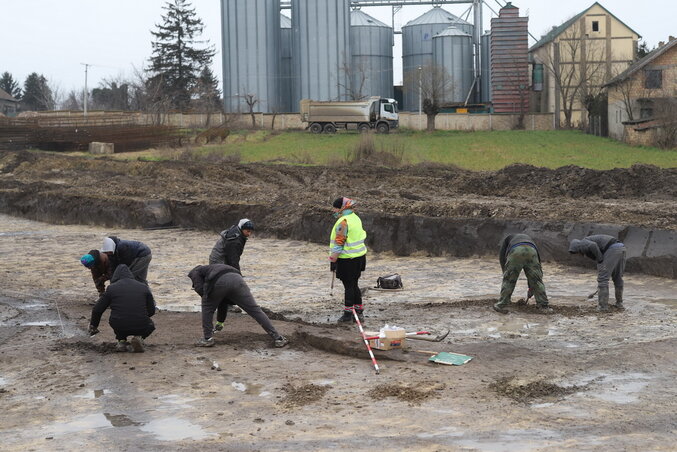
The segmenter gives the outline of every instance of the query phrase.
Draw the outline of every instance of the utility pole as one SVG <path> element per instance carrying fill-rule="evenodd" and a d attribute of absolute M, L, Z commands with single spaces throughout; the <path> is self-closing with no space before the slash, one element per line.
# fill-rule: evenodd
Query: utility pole
<path fill-rule="evenodd" d="M 419 126 L 421 126 L 422 105 L 422 67 L 420 66 L 418 67 L 419 81 L 419 96 L 418 94 L 419 100 L 419 106 L 418 108 L 419 112 L 418 117 L 419 115 Z"/>
<path fill-rule="evenodd" d="M 88 67 L 92 65 L 85 63 L 80 63 L 80 64 L 85 66 L 85 75 L 84 96 L 84 115 L 85 119 L 87 117 L 88 97 L 88 88 L 87 84 L 88 80 Z"/>

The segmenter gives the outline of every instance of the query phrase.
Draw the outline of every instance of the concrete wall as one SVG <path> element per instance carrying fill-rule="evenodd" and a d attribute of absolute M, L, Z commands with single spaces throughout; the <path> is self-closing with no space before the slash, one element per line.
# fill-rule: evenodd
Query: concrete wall
<path fill-rule="evenodd" d="M 435 121 L 435 127 L 439 130 L 464 130 L 468 131 L 485 130 L 510 130 L 517 127 L 519 115 L 511 114 L 473 114 L 443 113 L 437 115 Z M 524 126 L 526 130 L 554 130 L 553 114 L 549 113 L 531 113 L 524 116 Z M 425 130 L 427 124 L 426 115 L 422 114 L 405 112 L 400 112 L 400 127 L 418 130 Z"/>

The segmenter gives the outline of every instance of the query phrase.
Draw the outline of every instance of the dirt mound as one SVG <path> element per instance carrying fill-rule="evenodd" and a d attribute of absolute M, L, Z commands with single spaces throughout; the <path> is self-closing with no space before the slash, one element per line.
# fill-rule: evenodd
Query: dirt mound
<path fill-rule="evenodd" d="M 444 385 L 437 385 L 429 388 L 423 389 L 419 386 L 415 388 L 402 385 L 392 384 L 381 384 L 371 390 L 366 394 L 374 400 L 382 400 L 389 397 L 394 397 L 401 401 L 407 402 L 411 405 L 420 405 L 423 401 L 436 395 L 436 392 L 444 389 Z"/>
<path fill-rule="evenodd" d="M 534 381 L 527 383 L 519 381 L 516 377 L 504 377 L 489 385 L 491 389 L 499 394 L 510 398 L 521 403 L 529 403 L 537 399 L 560 399 L 565 396 L 571 394 L 584 390 L 586 386 L 575 386 L 575 385 L 563 387 L 553 383 L 542 380 Z"/>
<path fill-rule="evenodd" d="M 300 407 L 317 402 L 322 399 L 328 390 L 328 386 L 321 386 L 313 384 L 308 384 L 297 387 L 291 384 L 286 384 L 282 389 L 286 392 L 286 396 L 279 403 L 288 408 Z"/>

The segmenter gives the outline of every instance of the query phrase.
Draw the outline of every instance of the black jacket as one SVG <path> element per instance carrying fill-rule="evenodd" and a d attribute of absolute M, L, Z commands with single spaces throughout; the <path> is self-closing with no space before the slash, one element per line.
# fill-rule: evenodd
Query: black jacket
<path fill-rule="evenodd" d="M 227 230 L 221 231 L 219 239 L 214 246 L 209 257 L 209 264 L 225 264 L 240 270 L 240 258 L 244 249 L 247 239 L 237 225 L 233 225 Z"/>
<path fill-rule="evenodd" d="M 139 257 L 143 257 L 151 254 L 151 251 L 149 247 L 143 243 L 138 241 L 122 240 L 115 236 L 108 237 L 115 242 L 116 248 L 111 258 L 111 268 L 114 272 L 118 265 L 123 264 L 127 266 L 131 265 L 134 260 Z"/>
<path fill-rule="evenodd" d="M 227 273 L 240 273 L 236 268 L 223 264 L 212 264 L 208 265 L 200 265 L 193 268 L 188 275 L 192 282 L 192 287 L 203 299 L 207 298 L 215 282 L 223 275 Z"/>
<path fill-rule="evenodd" d="M 513 247 L 519 244 L 529 244 L 535 248 L 537 252 L 539 261 L 540 263 L 540 254 L 538 254 L 538 249 L 535 243 L 528 235 L 524 234 L 511 234 L 502 239 L 501 246 L 499 252 L 499 259 L 502 271 L 503 269 L 504 271 L 507 259 L 507 256 Z"/>
<path fill-rule="evenodd" d="M 152 294 L 148 286 L 134 279 L 133 274 L 126 265 L 122 264 L 117 267 L 111 279 L 111 283 L 103 295 L 99 299 L 93 308 L 90 323 L 94 328 L 98 327 L 102 315 L 109 306 L 111 310 L 109 323 L 117 328 L 134 329 L 142 329 L 154 322 L 149 318 L 155 314 L 155 302 Z"/>

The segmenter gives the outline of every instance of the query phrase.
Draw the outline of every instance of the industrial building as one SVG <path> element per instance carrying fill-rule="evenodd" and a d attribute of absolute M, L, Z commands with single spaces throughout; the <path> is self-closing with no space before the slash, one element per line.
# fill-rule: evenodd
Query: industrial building
<path fill-rule="evenodd" d="M 228 113 L 253 111 L 267 113 L 298 112 L 300 99 L 329 101 L 362 99 L 372 96 L 393 97 L 393 57 L 394 34 L 402 34 L 403 99 L 400 109 L 406 111 L 421 111 L 421 86 L 426 70 L 441 74 L 446 88 L 437 100 L 444 105 L 461 105 L 487 103 L 495 97 L 501 105 L 514 105 L 520 94 L 508 86 L 511 81 L 502 76 L 501 69 L 492 73 L 494 63 L 506 68 L 501 50 L 513 45 L 516 38 L 522 40 L 517 47 L 526 61 L 526 19 L 514 15 L 509 2 L 499 14 L 501 30 L 520 30 L 519 35 L 499 33 L 481 35 L 483 8 L 492 8 L 480 0 L 221 0 L 224 110 Z M 403 6 L 414 5 L 431 5 L 430 10 L 403 25 L 400 31 L 394 30 L 394 16 Z M 373 6 L 392 7 L 393 24 L 388 25 L 366 14 L 360 8 Z M 443 4 L 468 4 L 468 10 L 459 17 L 443 9 Z M 493 89 L 491 73 L 500 84 L 501 89 Z"/>

